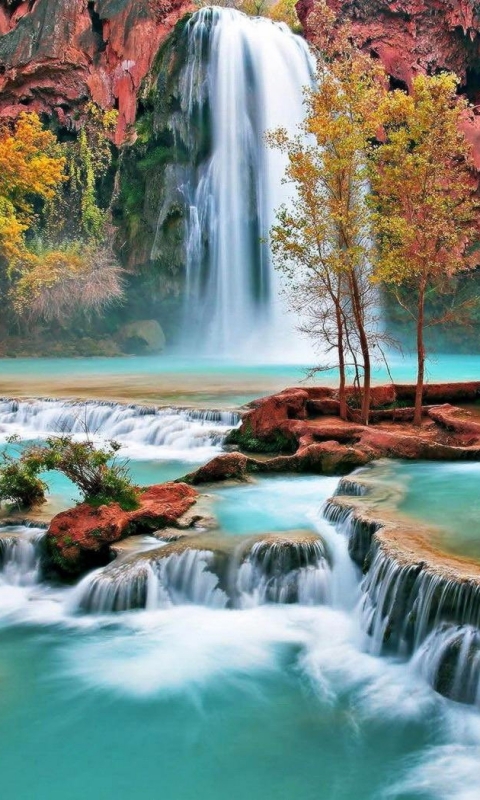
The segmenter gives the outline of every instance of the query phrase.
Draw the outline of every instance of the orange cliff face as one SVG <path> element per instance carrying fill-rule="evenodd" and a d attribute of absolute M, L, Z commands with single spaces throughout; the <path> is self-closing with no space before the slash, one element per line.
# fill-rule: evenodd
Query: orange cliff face
<path fill-rule="evenodd" d="M 360 0 L 327 0 L 328 4 L 340 20 L 349 20 L 356 40 L 360 47 L 381 60 L 392 81 L 392 86 L 410 86 L 415 75 L 422 72 L 432 74 L 445 69 L 456 73 L 461 80 L 461 88 L 478 111 L 465 120 L 464 130 L 473 147 L 473 153 L 476 167 L 480 170 L 480 7 L 477 0 Z M 315 41 L 315 14 L 316 0 L 299 0 L 296 7 L 308 39 Z"/>
<path fill-rule="evenodd" d="M 122 144 L 136 115 L 138 92 L 160 46 L 180 17 L 193 9 L 188 0 L 0 0 L 0 116 L 13 117 L 25 109 L 56 116 L 62 126 L 71 127 L 78 123 L 85 103 L 92 100 L 104 109 L 118 109 L 119 115 L 115 143 Z"/>

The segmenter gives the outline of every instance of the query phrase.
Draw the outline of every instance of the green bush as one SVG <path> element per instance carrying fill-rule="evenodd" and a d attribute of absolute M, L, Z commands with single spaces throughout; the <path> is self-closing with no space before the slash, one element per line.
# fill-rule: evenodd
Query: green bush
<path fill-rule="evenodd" d="M 7 502 L 19 508 L 29 508 L 46 502 L 45 493 L 47 486 L 38 476 L 41 466 L 34 461 L 25 461 L 22 456 L 18 459 L 4 453 L 0 467 L 0 503 Z"/>
<path fill-rule="evenodd" d="M 105 447 L 96 447 L 91 440 L 75 441 L 69 436 L 49 437 L 44 445 L 31 448 L 22 457 L 28 462 L 40 462 L 45 470 L 58 470 L 71 480 L 81 492 L 83 501 L 95 506 L 116 502 L 126 511 L 138 507 L 138 487 L 133 485 L 129 476 L 127 462 L 118 460 L 117 455 L 121 445 L 111 440 Z"/>
<path fill-rule="evenodd" d="M 16 458 L 6 454 L 2 455 L 3 463 L 0 467 L 0 502 L 8 501 L 26 509 L 45 501 L 45 492 L 48 487 L 38 476 L 41 472 L 57 470 L 61 472 L 77 486 L 84 502 L 96 507 L 116 501 L 125 510 L 131 510 L 138 507 L 138 488 L 132 482 L 128 473 L 128 464 L 125 460 L 119 461 L 117 455 L 121 446 L 113 440 L 103 447 L 96 447 L 91 440 L 75 441 L 69 436 L 49 437 L 44 445 L 34 445 L 26 449 Z"/>

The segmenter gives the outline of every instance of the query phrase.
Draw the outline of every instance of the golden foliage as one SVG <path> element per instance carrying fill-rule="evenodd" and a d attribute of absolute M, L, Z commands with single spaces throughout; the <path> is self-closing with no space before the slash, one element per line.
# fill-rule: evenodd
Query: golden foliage
<path fill-rule="evenodd" d="M 282 129 L 269 133 L 266 141 L 287 156 L 286 181 L 292 184 L 296 193 L 294 202 L 277 210 L 277 222 L 271 230 L 272 252 L 277 266 L 287 274 L 295 297 L 310 297 L 311 304 L 318 309 L 319 337 L 338 350 L 340 372 L 343 368 L 347 351 L 357 367 L 356 352 L 361 352 L 364 387 L 362 418 L 368 420 L 370 381 L 370 348 L 377 341 L 372 316 L 372 296 L 369 284 L 369 266 L 372 252 L 370 207 L 367 202 L 369 166 L 367 153 L 380 125 L 379 107 L 386 93 L 385 76 L 377 63 L 365 58 L 347 41 L 344 53 L 327 67 L 323 61 L 319 62 L 318 88 L 306 92 L 307 116 L 298 136 L 291 137 Z M 338 322 L 333 333 L 329 321 L 337 315 Z"/>
<path fill-rule="evenodd" d="M 398 90 L 387 95 L 381 105 L 384 133 L 383 140 L 375 151 L 371 176 L 375 228 L 378 235 L 378 248 L 376 252 L 376 278 L 394 284 L 410 283 L 416 285 L 449 278 L 466 267 L 465 250 L 476 239 L 478 204 L 473 192 L 470 149 L 461 130 L 460 124 L 468 102 L 456 94 L 458 81 L 455 75 L 445 73 L 431 77 L 421 75 L 415 78 L 411 94 Z"/>
<path fill-rule="evenodd" d="M 10 268 L 24 251 L 24 234 L 31 226 L 35 218 L 35 201 L 39 199 L 46 201 L 51 201 L 63 179 L 65 161 L 61 154 L 55 138 L 50 132 L 44 129 L 38 115 L 30 113 L 22 113 L 13 125 L 3 124 L 0 128 L 0 253 L 6 260 Z"/>

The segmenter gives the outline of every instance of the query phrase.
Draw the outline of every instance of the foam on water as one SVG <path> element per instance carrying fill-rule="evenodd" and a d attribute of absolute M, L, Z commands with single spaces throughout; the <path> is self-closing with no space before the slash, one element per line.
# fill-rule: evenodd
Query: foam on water
<path fill-rule="evenodd" d="M 124 445 L 124 450 L 132 457 L 191 460 L 197 462 L 206 460 L 219 451 L 227 433 L 239 423 L 239 416 L 235 412 L 223 411 L 151 407 L 91 401 L 75 402 L 56 400 L 43 400 L 21 401 L 6 399 L 0 402 L 0 439 L 5 440 L 13 434 L 26 438 L 44 438 L 49 435 L 65 433 L 80 437 L 88 435 L 96 440 L 114 439 Z"/>
<path fill-rule="evenodd" d="M 194 558 L 186 552 L 164 563 L 163 585 L 175 590 L 175 603 L 155 596 L 143 611 L 92 616 L 72 611 L 79 587 L 58 589 L 39 583 L 11 580 L 6 569 L 0 576 L 0 631 L 3 641 L 24 636 L 22 647 L 38 648 L 42 640 L 52 658 L 43 691 L 49 698 L 46 710 L 34 701 L 47 744 L 58 719 L 67 719 L 71 709 L 76 708 L 73 728 L 88 731 L 101 722 L 96 710 L 113 721 L 117 710 L 132 719 L 125 759 L 141 725 L 143 706 L 151 717 L 152 704 L 165 703 L 157 718 L 162 778 L 170 782 L 169 796 L 191 796 L 180 778 L 180 764 L 195 766 L 200 757 L 195 744 L 185 740 L 180 755 L 160 753 L 172 733 L 176 711 L 186 701 L 190 710 L 185 725 L 203 728 L 211 723 L 212 705 L 220 703 L 221 715 L 215 718 L 218 740 L 208 744 L 218 748 L 230 735 L 227 721 L 245 705 L 253 719 L 242 735 L 252 738 L 256 714 L 264 707 L 271 691 L 280 693 L 270 711 L 273 717 L 287 703 L 290 715 L 273 724 L 261 752 L 271 745 L 277 759 L 294 758 L 297 746 L 304 750 L 313 735 L 318 749 L 311 759 L 324 757 L 318 793 L 346 800 L 370 800 L 374 797 L 442 800 L 451 797 L 471 800 L 479 794 L 478 750 L 480 746 L 480 715 L 470 706 L 460 706 L 432 691 L 430 673 L 416 661 L 379 656 L 365 649 L 364 631 L 354 610 L 361 575 L 348 559 L 347 538 L 321 517 L 320 507 L 332 489 L 332 479 L 306 479 L 310 492 L 292 479 L 292 498 L 323 539 L 331 566 L 330 588 L 317 605 L 269 603 L 234 609 L 215 607 L 216 582 L 204 573 L 211 557 L 199 550 Z M 244 769 L 247 782 L 250 768 L 254 787 L 249 797 L 272 799 L 279 790 L 276 773 L 261 772 L 255 744 Z M 295 796 L 300 800 L 312 797 L 307 771 L 295 772 Z M 264 483 L 265 499 L 275 492 L 290 514 L 286 485 L 275 480 Z M 198 797 L 219 800 L 226 789 L 202 782 Z M 76 760 L 88 751 L 89 734 L 75 743 Z M 65 755 L 73 784 L 82 778 L 69 754 Z M 18 547 L 4 563 L 28 564 Z M 324 554 L 313 550 L 305 570 L 323 562 Z M 307 695 L 310 721 L 298 716 Z M 83 697 L 92 698 L 87 717 L 80 710 Z M 21 528 L 14 533 L 26 541 L 36 533 Z M 241 782 L 233 787 L 231 797 L 243 800 Z M 56 799 L 51 778 L 40 787 Z M 242 491 L 239 486 L 236 501 L 239 515 L 243 512 Z M 349 759 L 355 766 L 355 778 L 349 776 Z M 108 800 L 115 796 L 113 789 L 103 791 Z M 36 670 L 44 669 L 40 650 Z M 83 580 L 93 582 L 100 571 Z M 9 769 L 9 760 L 4 764 L 4 778 Z M 221 757 L 229 760 L 228 747 Z M 17 800 L 28 796 L 9 794 Z M 236 762 L 238 742 L 232 755 Z"/>

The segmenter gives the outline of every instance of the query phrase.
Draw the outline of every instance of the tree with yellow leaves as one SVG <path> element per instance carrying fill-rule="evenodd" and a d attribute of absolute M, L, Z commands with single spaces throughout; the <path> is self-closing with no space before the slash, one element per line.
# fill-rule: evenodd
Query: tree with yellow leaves
<path fill-rule="evenodd" d="M 3 123 L 0 128 L 0 255 L 5 260 L 8 269 L 12 269 L 17 259 L 25 255 L 24 234 L 31 226 L 35 219 L 35 204 L 38 200 L 51 201 L 63 179 L 64 167 L 65 162 L 53 134 L 44 129 L 38 115 L 30 113 L 22 113 L 14 124 Z"/>
<path fill-rule="evenodd" d="M 399 302 L 416 324 L 417 382 L 414 423 L 421 425 L 426 352 L 424 333 L 427 326 L 456 320 L 466 307 L 454 308 L 434 318 L 427 318 L 426 304 L 430 294 L 443 291 L 455 277 L 467 269 L 466 254 L 469 247 L 478 237 L 478 210 L 480 205 L 473 194 L 470 149 L 461 130 L 460 122 L 467 109 L 467 102 L 456 95 L 458 81 L 455 75 L 445 73 L 431 77 L 421 75 L 415 78 L 410 94 L 397 90 L 385 96 L 380 105 L 384 133 L 380 144 L 374 151 L 370 176 L 372 191 L 373 222 L 378 245 L 374 254 L 376 279 L 392 287 Z"/>
<path fill-rule="evenodd" d="M 319 62 L 318 88 L 306 93 L 307 116 L 298 136 L 290 137 L 284 129 L 273 132 L 267 136 L 268 143 L 287 155 L 286 181 L 294 186 L 297 199 L 277 211 L 277 222 L 271 230 L 272 249 L 276 266 L 286 273 L 293 290 L 290 294 L 293 307 L 298 310 L 299 297 L 310 321 L 312 334 L 329 348 L 337 350 L 340 375 L 339 395 L 342 417 L 346 414 L 345 394 L 348 359 L 357 367 L 359 362 L 363 373 L 363 386 L 361 396 L 361 419 L 366 424 L 369 418 L 371 387 L 371 349 L 378 341 L 373 308 L 374 299 L 369 278 L 369 266 L 372 251 L 370 209 L 367 201 L 368 153 L 370 142 L 377 133 L 380 121 L 378 110 L 386 91 L 384 75 L 378 63 L 364 56 L 345 37 L 342 55 L 327 66 L 323 60 Z M 324 46 L 328 56 L 329 39 L 324 36 Z"/>

